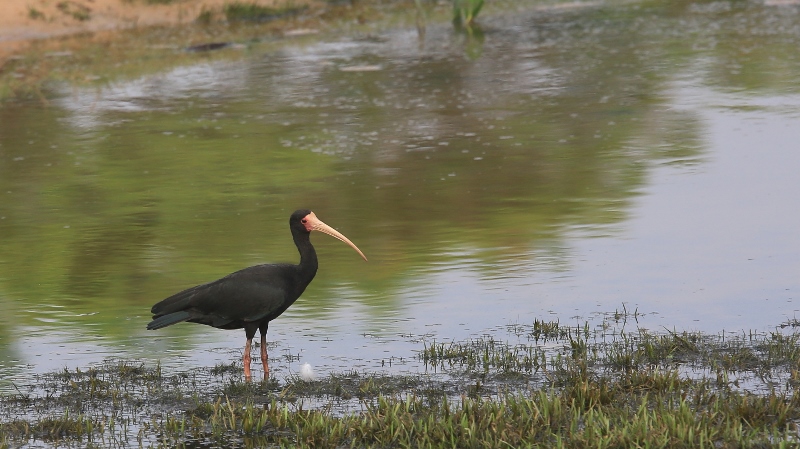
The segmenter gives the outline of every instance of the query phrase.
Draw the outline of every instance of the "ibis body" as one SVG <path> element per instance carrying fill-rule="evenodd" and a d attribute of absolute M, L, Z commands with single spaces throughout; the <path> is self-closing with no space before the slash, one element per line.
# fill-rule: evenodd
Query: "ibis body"
<path fill-rule="evenodd" d="M 366 260 L 364 254 L 346 237 L 321 221 L 309 210 L 297 210 L 291 216 L 289 222 L 292 236 L 300 254 L 300 264 L 281 263 L 256 265 L 235 272 L 217 280 L 189 288 L 160 301 L 152 307 L 153 320 L 147 325 L 148 329 L 158 329 L 182 322 L 192 322 L 223 329 L 237 329 L 244 328 L 247 340 L 243 356 L 244 374 L 247 379 L 251 379 L 250 360 L 250 350 L 256 331 L 261 331 L 261 357 L 265 380 L 269 374 L 266 338 L 269 323 L 279 316 L 299 298 L 316 274 L 318 267 L 316 252 L 310 241 L 310 233 L 315 230 L 328 234 L 348 244 Z"/>

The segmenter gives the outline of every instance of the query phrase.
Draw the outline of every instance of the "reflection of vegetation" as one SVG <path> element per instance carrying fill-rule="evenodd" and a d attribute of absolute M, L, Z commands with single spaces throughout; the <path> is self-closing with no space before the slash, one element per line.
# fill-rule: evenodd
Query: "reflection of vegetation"
<path fill-rule="evenodd" d="M 296 207 L 310 207 L 362 247 L 373 262 L 368 267 L 332 242 L 318 241 L 322 270 L 304 297 L 309 315 L 323 317 L 342 295 L 359 299 L 377 313 L 400 307 L 394 294 L 434 267 L 467 260 L 488 275 L 547 256 L 557 260 L 543 267 L 568 266 L 568 254 L 559 243 L 566 230 L 577 228 L 601 235 L 625 217 L 629 203 L 646 180 L 649 160 L 696 164 L 701 153 L 697 120 L 658 108 L 666 80 L 697 53 L 686 33 L 675 31 L 684 18 L 653 16 L 651 9 L 601 9 L 542 13 L 525 23 L 530 32 L 487 40 L 483 53 L 471 60 L 447 54 L 397 60 L 396 68 L 352 74 L 284 56 L 276 66 L 257 59 L 219 76 L 220 82 L 202 86 L 179 74 L 164 75 L 154 83 L 142 78 L 140 98 L 109 87 L 110 108 L 103 93 L 78 92 L 70 103 L 90 100 L 72 110 L 16 105 L 0 109 L 0 192 L 6 192 L 0 205 L 0 246 L 5 272 L 2 291 L 24 300 L 28 311 L 2 310 L 21 319 L 1 324 L 7 328 L 28 323 L 43 304 L 64 304 L 108 312 L 94 317 L 75 317 L 72 323 L 101 322 L 101 331 L 123 339 L 131 332 L 117 318 L 146 313 L 149 305 L 179 288 L 216 278 L 244 266 L 265 261 L 297 261 L 285 221 Z M 787 43 L 790 37 L 765 34 L 735 36 L 714 48 L 698 51 L 715 72 L 734 62 L 740 72 L 719 78 L 733 86 L 797 86 Z M 716 27 L 703 27 L 703 16 L 692 15 L 692 32 L 710 40 Z M 760 69 L 767 61 L 781 69 L 773 73 Z M 745 43 L 758 53 L 739 54 Z"/>
<path fill-rule="evenodd" d="M 464 47 L 466 57 L 470 60 L 476 60 L 480 58 L 483 52 L 485 38 L 483 30 L 479 27 L 474 25 L 472 26 L 466 27 L 461 30 L 465 36 Z"/>

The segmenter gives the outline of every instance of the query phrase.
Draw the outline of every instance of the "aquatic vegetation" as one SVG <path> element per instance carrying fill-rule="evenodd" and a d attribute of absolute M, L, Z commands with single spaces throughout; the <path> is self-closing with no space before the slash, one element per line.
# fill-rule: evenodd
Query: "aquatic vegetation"
<path fill-rule="evenodd" d="M 112 360 L 100 366 L 50 373 L 0 398 L 0 448 L 36 441 L 43 446 L 129 444 L 172 446 L 189 445 L 327 447 L 435 447 L 485 447 L 545 445 L 555 447 L 788 447 L 794 444 L 800 412 L 800 396 L 795 394 L 800 376 L 800 352 L 796 347 L 800 334 L 776 332 L 709 335 L 695 332 L 653 332 L 641 329 L 631 332 L 611 325 L 592 328 L 536 320 L 533 324 L 511 324 L 507 330 L 519 340 L 514 343 L 486 335 L 461 342 L 422 342 L 418 357 L 435 373 L 394 375 L 352 372 L 334 373 L 314 381 L 305 381 L 298 375 L 261 382 L 242 382 L 238 364 L 216 366 L 187 373 L 164 373 L 160 366 L 150 367 L 136 361 Z M 611 324 L 621 317 L 608 314 Z"/>
<path fill-rule="evenodd" d="M 472 26 L 475 20 L 482 8 L 485 0 L 453 0 L 453 23 L 459 26 L 463 26 L 468 28 Z"/>
<path fill-rule="evenodd" d="M 458 368 L 473 375 L 484 375 L 490 372 L 507 374 L 520 373 L 530 374 L 538 372 L 546 363 L 546 352 L 539 347 L 527 345 L 510 345 L 504 342 L 497 341 L 491 336 L 464 342 L 440 343 L 432 342 L 430 345 L 426 343 L 420 355 L 421 360 L 427 365 L 444 369 L 453 369 Z"/>

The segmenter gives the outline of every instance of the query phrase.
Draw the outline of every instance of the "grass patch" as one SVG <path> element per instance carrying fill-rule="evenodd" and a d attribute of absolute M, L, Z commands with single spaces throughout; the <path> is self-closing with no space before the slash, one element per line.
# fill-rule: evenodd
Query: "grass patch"
<path fill-rule="evenodd" d="M 130 3 L 130 4 L 134 3 L 139 2 L 152 5 L 166 5 L 184 2 L 186 0 L 121 0 L 125 3 Z"/>
<path fill-rule="evenodd" d="M 198 16 L 196 19 L 196 23 L 207 26 L 211 24 L 214 18 L 214 12 L 210 10 L 204 9 L 198 14 Z"/>
<path fill-rule="evenodd" d="M 531 345 L 510 345 L 504 342 L 496 340 L 492 337 L 483 337 L 465 342 L 435 343 L 425 344 L 419 357 L 428 366 L 441 369 L 458 369 L 465 373 L 477 374 L 484 376 L 489 373 L 502 374 L 530 374 L 538 372 L 546 362 L 545 352 L 539 347 Z"/>
<path fill-rule="evenodd" d="M 29 6 L 28 9 L 28 17 L 33 20 L 45 20 L 45 14 L 39 10 L 33 7 Z"/>
<path fill-rule="evenodd" d="M 462 25 L 466 27 L 470 27 L 476 19 L 483 6 L 485 0 L 453 0 L 453 22 L 458 25 Z"/>
<path fill-rule="evenodd" d="M 265 22 L 298 14 L 307 9 L 307 6 L 266 7 L 255 3 L 234 2 L 226 5 L 223 9 L 224 15 L 229 22 Z"/>
<path fill-rule="evenodd" d="M 297 376 L 252 383 L 242 382 L 241 367 L 235 363 L 169 374 L 135 361 L 110 361 L 99 367 L 50 373 L 0 398 L 0 444 L 7 447 L 39 441 L 47 445 L 94 445 L 113 440 L 125 444 L 173 446 L 406 447 L 527 447 L 534 446 L 584 448 L 607 447 L 791 447 L 796 444 L 800 414 L 800 353 L 797 349 L 799 334 L 778 332 L 711 335 L 671 331 L 654 333 L 641 329 L 628 333 L 608 325 L 597 329 L 536 321 L 530 325 L 515 325 L 508 330 L 515 343 L 484 336 L 461 342 L 422 342 L 418 357 L 434 374 L 389 375 L 352 372 L 330 374 L 316 381 L 303 381 Z"/>
<path fill-rule="evenodd" d="M 69 16 L 78 21 L 85 21 L 90 20 L 91 16 L 91 9 L 88 7 L 79 3 L 71 1 L 61 1 L 56 4 L 56 8 L 65 15 Z"/>

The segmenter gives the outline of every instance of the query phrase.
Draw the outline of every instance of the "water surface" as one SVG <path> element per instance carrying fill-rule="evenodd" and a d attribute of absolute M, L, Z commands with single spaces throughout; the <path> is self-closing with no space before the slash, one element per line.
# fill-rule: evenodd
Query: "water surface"
<path fill-rule="evenodd" d="M 297 371 L 307 361 L 320 371 L 420 369 L 414 355 L 423 340 L 458 340 L 485 333 L 505 334 L 507 325 L 542 319 L 581 324 L 623 307 L 642 313 L 634 327 L 713 331 L 769 330 L 796 317 L 800 276 L 800 210 L 797 206 L 800 120 L 800 7 L 734 1 L 705 3 L 570 4 L 566 6 L 486 10 L 473 34 L 459 33 L 447 23 L 429 23 L 422 38 L 416 29 L 392 29 L 300 42 L 288 40 L 276 49 L 253 47 L 234 63 L 198 58 L 197 64 L 92 88 L 60 87 L 50 105 L 11 105 L 0 110 L 0 366 L 5 387 L 36 372 L 83 366 L 111 357 L 134 358 L 182 370 L 240 359 L 244 333 L 185 324 L 154 332 L 145 330 L 151 304 L 177 291 L 256 263 L 298 260 L 286 224 L 291 211 L 304 206 L 352 239 L 371 259 L 366 264 L 346 246 L 323 235 L 311 236 L 320 256 L 320 273 L 300 300 L 270 327 L 271 355 L 278 377 Z"/>

